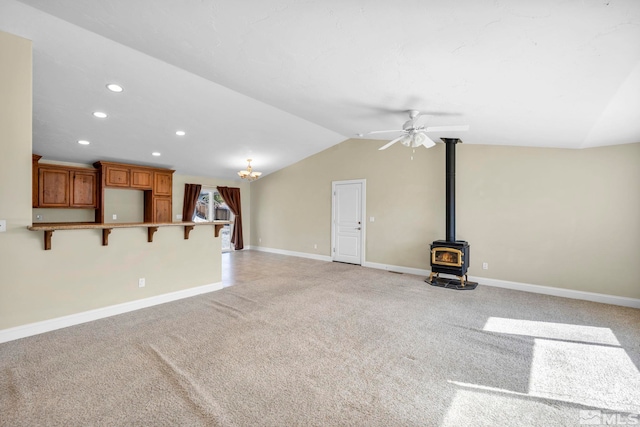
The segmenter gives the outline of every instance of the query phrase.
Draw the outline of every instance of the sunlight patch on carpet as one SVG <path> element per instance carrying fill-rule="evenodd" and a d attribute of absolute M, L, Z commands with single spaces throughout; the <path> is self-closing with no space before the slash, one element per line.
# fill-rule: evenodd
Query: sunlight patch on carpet
<path fill-rule="evenodd" d="M 526 393 L 492 387 L 486 385 L 449 381 L 457 390 L 445 417 L 443 426 L 470 425 L 479 419 L 490 423 L 516 425 L 527 425 L 528 420 L 519 418 L 524 414 L 545 412 L 550 421 L 561 415 L 554 408 L 577 405 L 580 409 L 587 407 L 624 413 L 640 413 L 640 372 L 619 342 L 611 329 L 592 326 L 492 317 L 486 321 L 483 331 L 531 337 L 533 342 L 528 388 Z M 577 423 L 579 415 L 577 411 L 575 420 L 563 420 Z"/>
<path fill-rule="evenodd" d="M 640 412 L 640 373 L 623 348 L 570 342 L 536 339 L 535 344 L 529 384 L 529 395 L 543 397 L 612 410 Z"/>
<path fill-rule="evenodd" d="M 619 342 L 611 330 L 607 328 L 579 325 L 516 319 L 494 317 L 490 317 L 487 321 L 483 329 L 484 331 L 542 338 L 581 342 L 587 343 L 620 346 Z"/>

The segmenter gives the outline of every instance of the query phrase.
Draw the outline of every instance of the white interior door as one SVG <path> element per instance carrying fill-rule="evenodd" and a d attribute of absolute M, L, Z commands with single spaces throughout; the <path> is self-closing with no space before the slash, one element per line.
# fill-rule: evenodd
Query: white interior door
<path fill-rule="evenodd" d="M 362 265 L 363 261 L 364 233 L 364 206 L 365 184 L 364 180 L 358 180 L 356 181 L 341 181 L 333 183 L 333 207 L 332 236 L 333 260 L 336 261 Z"/>

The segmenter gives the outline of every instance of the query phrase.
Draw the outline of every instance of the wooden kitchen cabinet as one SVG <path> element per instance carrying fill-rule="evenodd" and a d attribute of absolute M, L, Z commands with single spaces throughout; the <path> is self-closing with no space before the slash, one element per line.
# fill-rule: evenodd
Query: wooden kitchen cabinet
<path fill-rule="evenodd" d="M 164 196 L 155 196 L 153 199 L 153 216 L 154 222 L 172 222 L 172 198 Z"/>
<path fill-rule="evenodd" d="M 75 168 L 53 165 L 38 165 L 37 170 L 38 181 L 33 185 L 37 187 L 37 202 L 33 207 L 46 208 L 76 208 L 97 209 L 97 170 Z"/>
<path fill-rule="evenodd" d="M 49 207 L 54 208 L 60 208 L 69 207 L 70 195 L 70 174 L 69 170 L 60 168 L 44 167 L 38 167 L 38 207 L 45 208 Z"/>
<path fill-rule="evenodd" d="M 152 179 L 153 171 L 144 169 L 131 169 L 131 188 L 144 189 L 152 189 L 153 185 L 152 184 Z"/>
<path fill-rule="evenodd" d="M 71 185 L 70 190 L 70 207 L 79 208 L 86 208 L 97 209 L 97 171 L 90 171 L 71 171 L 70 181 Z"/>
<path fill-rule="evenodd" d="M 173 172 L 162 172 L 156 171 L 154 174 L 154 186 L 153 190 L 155 196 L 172 196 L 172 178 Z"/>
<path fill-rule="evenodd" d="M 172 222 L 172 184 L 173 170 L 137 165 L 100 161 L 93 164 L 100 172 L 102 178 L 98 186 L 98 204 L 99 208 L 96 215 L 96 222 L 104 224 L 104 188 L 126 188 L 144 191 L 144 222 L 151 223 Z"/>
<path fill-rule="evenodd" d="M 130 172 L 129 168 L 123 167 L 118 165 L 114 165 L 108 164 L 102 169 L 102 173 L 104 177 L 104 181 L 106 186 L 113 187 L 122 187 L 126 188 L 130 187 Z"/>

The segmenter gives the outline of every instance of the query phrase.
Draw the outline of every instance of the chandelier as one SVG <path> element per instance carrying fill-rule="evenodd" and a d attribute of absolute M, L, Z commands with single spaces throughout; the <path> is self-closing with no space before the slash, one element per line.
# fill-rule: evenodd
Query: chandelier
<path fill-rule="evenodd" d="M 250 181 L 252 181 L 258 179 L 262 174 L 262 172 L 253 171 L 250 163 L 251 163 L 252 159 L 247 159 L 248 165 L 246 169 L 247 170 L 242 170 L 238 172 L 238 174 L 242 179 L 246 179 Z"/>

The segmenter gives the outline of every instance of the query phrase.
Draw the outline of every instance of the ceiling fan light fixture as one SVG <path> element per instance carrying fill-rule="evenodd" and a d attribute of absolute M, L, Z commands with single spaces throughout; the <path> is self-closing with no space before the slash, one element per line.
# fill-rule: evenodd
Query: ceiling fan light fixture
<path fill-rule="evenodd" d="M 413 135 L 411 147 L 415 148 L 421 145 L 426 141 L 427 137 L 423 133 L 419 132 L 418 132 Z"/>
<path fill-rule="evenodd" d="M 403 146 L 410 147 L 412 146 L 412 139 L 411 135 L 408 134 L 403 137 L 399 141 Z"/>
<path fill-rule="evenodd" d="M 430 148 L 435 146 L 436 145 L 434 141 L 429 138 L 428 138 L 421 144 L 426 148 Z"/>
<path fill-rule="evenodd" d="M 237 172 L 241 179 L 246 179 L 250 181 L 252 181 L 258 179 L 262 174 L 262 172 L 254 171 L 253 170 L 251 164 L 252 159 L 247 159 L 248 165 L 246 169 L 241 171 Z"/>

